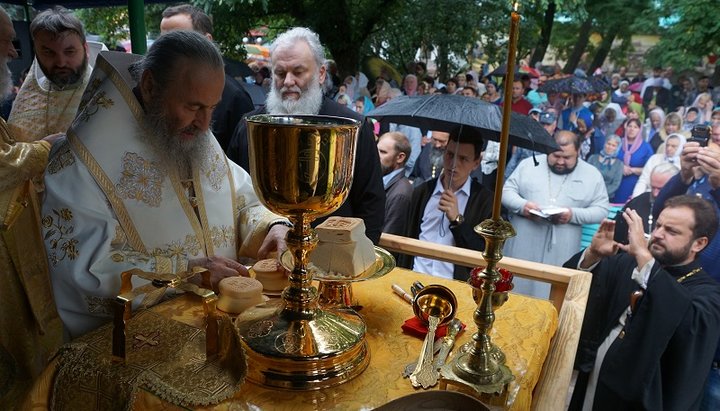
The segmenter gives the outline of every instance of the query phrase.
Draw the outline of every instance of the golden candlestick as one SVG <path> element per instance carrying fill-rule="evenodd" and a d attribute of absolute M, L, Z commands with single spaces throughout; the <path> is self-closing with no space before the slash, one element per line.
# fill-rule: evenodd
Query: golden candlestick
<path fill-rule="evenodd" d="M 322 309 L 318 303 L 318 291 L 311 283 L 312 277 L 308 271 L 309 255 L 317 243 L 317 237 L 310 225 L 313 220 L 329 214 L 341 206 L 349 192 L 353 175 L 355 154 L 360 122 L 351 119 L 322 116 L 282 116 L 260 115 L 247 118 L 248 127 L 250 171 L 255 191 L 263 204 L 273 212 L 286 216 L 293 222 L 294 228 L 288 233 L 287 246 L 293 257 L 294 267 L 289 278 L 289 286 L 282 292 L 282 299 L 257 306 L 241 314 L 238 319 L 238 325 L 248 360 L 248 379 L 264 385 L 289 389 L 320 389 L 340 384 L 360 374 L 369 363 L 364 321 L 353 309 L 339 307 Z"/>
<path fill-rule="evenodd" d="M 491 340 L 490 334 L 495 318 L 492 300 L 496 282 L 501 278 L 496 266 L 498 261 L 502 259 L 502 247 L 507 239 L 516 235 L 515 231 L 509 222 L 502 220 L 500 215 L 502 191 L 508 146 L 509 129 L 511 114 L 512 88 L 515 68 L 515 60 L 520 16 L 517 12 L 517 2 L 511 15 L 507 69 L 504 84 L 504 99 L 499 160 L 498 164 L 492 218 L 484 221 L 474 228 L 475 232 L 485 238 L 485 250 L 482 255 L 488 264 L 480 276 L 482 281 L 480 301 L 474 313 L 473 319 L 478 328 L 465 352 L 455 356 L 452 362 L 441 368 L 442 388 L 449 383 L 469 387 L 480 393 L 501 393 L 514 378 L 510 370 L 504 363 L 505 355 Z"/>

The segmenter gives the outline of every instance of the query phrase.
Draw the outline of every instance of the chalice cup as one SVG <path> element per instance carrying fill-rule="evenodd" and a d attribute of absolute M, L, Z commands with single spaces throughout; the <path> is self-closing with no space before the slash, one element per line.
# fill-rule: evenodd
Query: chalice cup
<path fill-rule="evenodd" d="M 243 313 L 237 323 L 248 358 L 248 378 L 254 382 L 273 387 L 302 390 L 320 389 L 340 384 L 360 374 L 369 364 L 368 348 L 365 336 L 365 323 L 355 311 L 347 307 L 323 308 L 319 305 L 317 289 L 312 285 L 312 277 L 308 270 L 309 255 L 317 244 L 317 235 L 310 225 L 314 220 L 331 213 L 342 205 L 348 195 L 352 182 L 357 141 L 360 122 L 352 119 L 324 116 L 257 115 L 247 118 L 249 145 L 250 172 L 255 191 L 261 202 L 272 212 L 287 217 L 294 225 L 287 237 L 287 246 L 293 257 L 294 267 L 289 277 L 289 286 L 282 292 L 282 299 L 257 306 Z"/>

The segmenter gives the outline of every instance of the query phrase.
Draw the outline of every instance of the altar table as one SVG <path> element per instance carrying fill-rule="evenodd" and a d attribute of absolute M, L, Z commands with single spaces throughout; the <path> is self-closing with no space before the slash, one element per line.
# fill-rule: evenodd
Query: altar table
<path fill-rule="evenodd" d="M 402 333 L 401 327 L 404 321 L 414 315 L 411 306 L 391 291 L 391 284 L 397 284 L 407 291 L 414 280 L 426 284 L 440 284 L 448 287 L 457 295 L 458 305 L 457 317 L 467 324 L 467 329 L 458 336 L 453 353 L 463 344 L 471 340 L 471 336 L 477 329 L 471 318 L 476 305 L 472 299 L 470 287 L 466 283 L 443 279 L 396 268 L 384 277 L 353 284 L 354 297 L 362 307 L 360 311 L 367 325 L 367 338 L 370 354 L 370 365 L 360 376 L 339 386 L 315 391 L 286 391 L 263 387 L 246 381 L 234 397 L 213 407 L 202 407 L 197 409 L 234 410 L 368 410 L 421 389 L 414 389 L 408 379 L 402 377 L 402 371 L 407 364 L 417 359 L 422 343 L 422 339 Z M 558 324 L 558 315 L 551 302 L 511 293 L 509 300 L 496 313 L 496 319 L 491 335 L 492 339 L 506 354 L 508 365 L 516 379 L 510 383 L 507 396 L 496 398 L 491 402 L 506 401 L 502 408 L 512 410 L 530 410 L 533 389 L 538 381 L 549 346 Z M 200 328 L 203 320 L 202 306 L 196 296 L 180 296 L 151 309 L 174 319 Z M 54 370 L 52 364 L 36 383 L 29 399 L 32 409 L 48 409 L 49 394 Z M 185 409 L 164 402 L 149 392 L 143 391 L 136 397 L 133 408 L 137 410 L 176 410 Z"/>

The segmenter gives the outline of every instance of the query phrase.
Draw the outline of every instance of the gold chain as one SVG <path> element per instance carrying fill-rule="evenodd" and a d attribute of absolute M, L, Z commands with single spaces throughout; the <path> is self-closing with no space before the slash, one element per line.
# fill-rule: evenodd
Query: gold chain
<path fill-rule="evenodd" d="M 688 278 L 701 271 L 703 267 L 699 267 L 695 269 L 686 274 L 679 278 L 677 280 L 678 283 L 681 283 Z"/>

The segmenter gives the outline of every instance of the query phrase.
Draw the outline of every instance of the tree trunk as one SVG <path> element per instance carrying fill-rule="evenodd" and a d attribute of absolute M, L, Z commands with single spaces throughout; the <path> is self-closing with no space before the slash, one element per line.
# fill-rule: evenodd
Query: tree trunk
<path fill-rule="evenodd" d="M 716 87 L 720 87 L 720 59 L 718 59 L 715 63 L 715 68 L 712 76 L 711 81 Z"/>
<path fill-rule="evenodd" d="M 578 37 L 572 53 L 571 54 L 566 63 L 563 71 L 567 74 L 572 74 L 577 67 L 588 44 L 592 27 L 592 19 L 589 18 L 583 22 L 578 33 Z"/>
<path fill-rule="evenodd" d="M 329 44 L 328 47 L 338 68 L 338 75 L 342 81 L 347 75 L 356 75 L 358 70 L 360 69 L 360 48 L 351 48 L 343 47 L 337 50 L 333 49 Z"/>
<path fill-rule="evenodd" d="M 589 68 L 588 73 L 592 73 L 599 67 L 601 67 L 610 51 L 613 43 L 618 33 L 617 30 L 609 29 L 607 33 L 603 37 L 602 41 L 595 55 Z"/>
<path fill-rule="evenodd" d="M 530 60 L 530 66 L 535 67 L 536 62 L 542 62 L 543 59 L 550 42 L 555 15 L 557 7 L 555 1 L 550 1 L 544 15 L 543 23 L 539 40 Z"/>
<path fill-rule="evenodd" d="M 440 82 L 445 83 L 452 75 L 449 70 L 448 48 L 444 43 L 436 48 L 437 56 L 437 64 L 438 68 L 437 70 L 438 78 Z"/>

